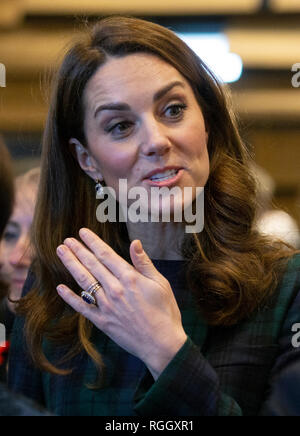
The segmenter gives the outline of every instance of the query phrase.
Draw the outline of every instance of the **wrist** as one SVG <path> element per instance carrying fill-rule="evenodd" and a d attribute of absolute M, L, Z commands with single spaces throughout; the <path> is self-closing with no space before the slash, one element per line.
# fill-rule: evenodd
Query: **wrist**
<path fill-rule="evenodd" d="M 185 343 L 187 339 L 186 332 L 182 331 L 175 336 L 165 341 L 157 347 L 154 352 L 150 355 L 145 363 L 152 375 L 155 381 L 168 365 Z"/>

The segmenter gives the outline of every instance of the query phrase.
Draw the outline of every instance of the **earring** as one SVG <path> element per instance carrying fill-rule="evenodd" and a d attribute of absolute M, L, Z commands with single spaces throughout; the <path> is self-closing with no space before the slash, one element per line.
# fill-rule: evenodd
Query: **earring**
<path fill-rule="evenodd" d="M 97 199 L 102 197 L 104 193 L 104 189 L 100 182 L 101 181 L 97 179 L 95 182 L 96 182 L 95 189 L 96 193 L 96 197 Z"/>

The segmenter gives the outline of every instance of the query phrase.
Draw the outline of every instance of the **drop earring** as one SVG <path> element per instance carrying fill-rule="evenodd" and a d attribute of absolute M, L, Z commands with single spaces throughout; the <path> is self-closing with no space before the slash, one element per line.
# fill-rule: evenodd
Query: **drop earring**
<path fill-rule="evenodd" d="M 97 179 L 95 182 L 96 182 L 95 189 L 96 193 L 96 197 L 97 199 L 102 197 L 104 193 L 104 189 L 100 182 L 101 181 Z"/>

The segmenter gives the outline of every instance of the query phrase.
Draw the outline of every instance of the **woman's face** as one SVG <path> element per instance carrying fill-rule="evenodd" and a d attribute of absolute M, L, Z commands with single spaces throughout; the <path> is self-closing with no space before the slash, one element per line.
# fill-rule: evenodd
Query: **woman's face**
<path fill-rule="evenodd" d="M 112 187 L 118 195 L 119 179 L 126 179 L 128 190 L 134 187 L 143 187 L 150 194 L 151 187 L 176 187 L 205 187 L 209 173 L 209 160 L 207 148 L 208 135 L 205 128 L 204 118 L 190 85 L 175 68 L 154 55 L 140 53 L 118 58 L 110 58 L 94 75 L 87 84 L 84 95 L 85 115 L 84 129 L 87 140 L 89 155 L 77 153 L 80 165 L 94 179 L 104 180 L 106 185 Z"/>
<path fill-rule="evenodd" d="M 10 296 L 12 299 L 16 299 L 20 298 L 23 286 L 27 276 L 28 270 L 30 266 L 32 257 L 29 248 L 30 235 L 30 230 L 33 218 L 34 205 L 34 201 L 31 195 L 26 195 L 23 188 L 22 192 L 16 192 L 16 200 L 13 212 L 5 229 L 1 243 L 0 258 L 0 272 L 2 277 L 9 283 L 10 289 Z"/>

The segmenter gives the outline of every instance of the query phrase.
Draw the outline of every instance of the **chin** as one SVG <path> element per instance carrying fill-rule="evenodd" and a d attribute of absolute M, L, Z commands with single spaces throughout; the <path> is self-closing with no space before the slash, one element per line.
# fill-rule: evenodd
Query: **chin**
<path fill-rule="evenodd" d="M 172 197 L 160 198 L 159 202 L 155 202 L 153 205 L 149 204 L 148 211 L 149 216 L 151 222 L 151 217 L 159 217 L 159 222 L 174 222 L 172 221 L 180 222 L 184 221 L 183 215 L 184 207 L 185 207 L 182 198 L 178 198 L 171 196 Z"/>
<path fill-rule="evenodd" d="M 19 283 L 13 283 L 10 288 L 10 294 L 12 298 L 13 299 L 20 298 L 22 293 L 23 287 L 25 282 Z"/>

